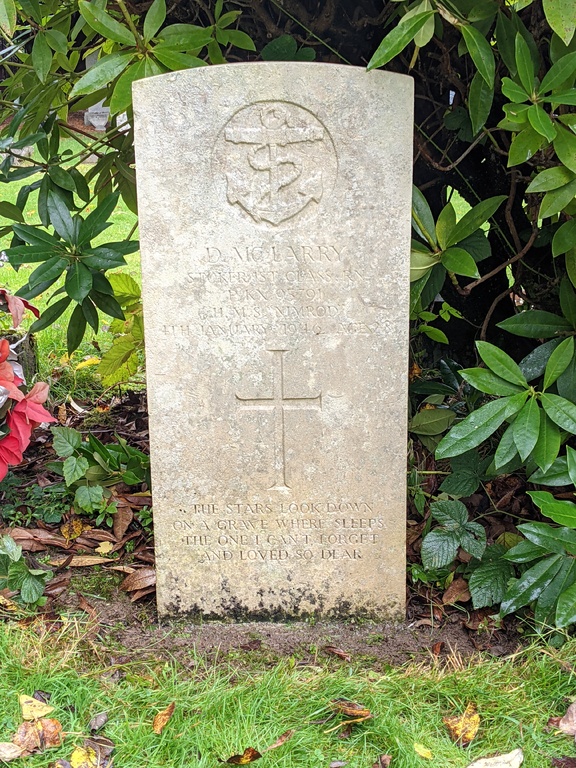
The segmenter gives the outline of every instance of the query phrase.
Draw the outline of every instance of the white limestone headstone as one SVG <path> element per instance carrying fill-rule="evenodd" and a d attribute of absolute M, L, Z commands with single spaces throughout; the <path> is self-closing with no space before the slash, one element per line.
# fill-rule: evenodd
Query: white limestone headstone
<path fill-rule="evenodd" d="M 413 109 L 412 80 L 405 76 L 329 64 L 272 62 L 208 67 L 153 77 L 133 84 L 159 612 L 163 615 L 245 618 L 277 618 L 306 616 L 400 618 L 404 614 L 409 261 Z"/>

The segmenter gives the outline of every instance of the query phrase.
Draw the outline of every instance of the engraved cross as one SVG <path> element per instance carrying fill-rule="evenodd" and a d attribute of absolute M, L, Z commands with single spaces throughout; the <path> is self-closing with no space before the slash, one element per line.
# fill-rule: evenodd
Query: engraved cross
<path fill-rule="evenodd" d="M 272 396 L 246 398 L 236 394 L 236 398 L 242 407 L 257 410 L 273 410 L 275 422 L 274 435 L 274 466 L 276 478 L 274 485 L 269 490 L 286 490 L 290 487 L 287 483 L 286 474 L 285 414 L 287 410 L 311 409 L 320 410 L 322 406 L 322 392 L 315 396 L 305 397 L 286 397 L 284 390 L 284 355 L 289 350 L 281 349 L 269 349 L 274 356 L 273 365 L 273 377 Z"/>

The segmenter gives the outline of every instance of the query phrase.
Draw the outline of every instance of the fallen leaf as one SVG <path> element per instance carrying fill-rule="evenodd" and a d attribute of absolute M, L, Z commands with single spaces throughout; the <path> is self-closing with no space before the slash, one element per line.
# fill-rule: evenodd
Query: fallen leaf
<path fill-rule="evenodd" d="M 372 768 L 389 768 L 392 758 L 390 755 L 380 755 L 377 760 L 373 765 Z"/>
<path fill-rule="evenodd" d="M 4 762 L 8 762 L 12 760 L 16 759 L 22 756 L 23 752 L 22 748 L 13 743 L 9 742 L 0 742 L 0 761 Z"/>
<path fill-rule="evenodd" d="M 564 716 L 559 720 L 557 728 L 567 735 L 576 736 L 576 702 L 573 702 L 568 708 Z"/>
<path fill-rule="evenodd" d="M 133 519 L 134 513 L 128 505 L 124 504 L 119 504 L 117 510 L 113 516 L 113 531 L 115 536 L 118 540 L 122 539 Z"/>
<path fill-rule="evenodd" d="M 456 577 L 443 594 L 442 601 L 443 605 L 452 604 L 459 602 L 466 602 L 470 600 L 471 596 L 469 591 L 467 582 L 461 577 Z"/>
<path fill-rule="evenodd" d="M 94 750 L 98 759 L 100 768 L 104 768 L 108 758 L 112 753 L 115 748 L 114 742 L 110 739 L 106 737 L 98 735 L 95 735 L 88 738 L 84 739 L 84 748 Z"/>
<path fill-rule="evenodd" d="M 337 656 L 348 662 L 351 662 L 351 657 L 348 653 L 343 650 L 333 646 L 326 646 L 322 649 L 327 653 L 332 654 Z"/>
<path fill-rule="evenodd" d="M 295 732 L 295 730 L 291 729 L 293 730 L 288 730 L 281 735 L 274 743 L 266 748 L 264 752 L 280 747 L 290 739 L 291 739 Z"/>
<path fill-rule="evenodd" d="M 161 734 L 163 730 L 171 718 L 174 712 L 175 706 L 175 702 L 172 702 L 167 708 L 160 712 L 155 715 L 152 726 L 154 733 Z"/>
<path fill-rule="evenodd" d="M 13 743 L 22 748 L 22 750 L 28 754 L 59 746 L 62 741 L 62 726 L 58 720 L 45 718 L 42 718 L 31 722 L 25 722 L 21 724 L 12 739 Z"/>
<path fill-rule="evenodd" d="M 489 758 L 480 758 L 469 765 L 468 768 L 519 768 L 523 761 L 524 757 L 521 749 L 516 749 L 509 753 L 502 755 Z"/>
<path fill-rule="evenodd" d="M 431 651 L 434 656 L 439 656 L 443 649 L 445 645 L 444 641 L 438 641 L 432 646 Z"/>
<path fill-rule="evenodd" d="M 134 602 L 146 596 L 155 592 L 155 586 L 152 586 L 145 589 L 138 590 L 131 593 L 130 598 L 130 602 Z"/>
<path fill-rule="evenodd" d="M 59 527 L 60 532 L 68 542 L 77 539 L 86 530 L 90 529 L 92 527 L 86 524 L 83 520 L 78 517 L 72 517 L 72 518 Z"/>
<path fill-rule="evenodd" d="M 261 753 L 251 747 L 247 747 L 244 751 L 242 755 L 234 755 L 229 758 L 225 760 L 218 759 L 218 762 L 222 763 L 226 763 L 238 765 L 244 765 L 252 762 L 262 757 Z"/>
<path fill-rule="evenodd" d="M 430 749 L 423 745 L 419 743 L 414 743 L 414 751 L 420 756 L 426 759 L 433 759 L 433 754 Z"/>
<path fill-rule="evenodd" d="M 347 765 L 347 761 L 333 761 L 329 764 L 329 768 L 343 768 Z"/>
<path fill-rule="evenodd" d="M 560 758 L 552 758 L 552 764 L 553 768 L 576 768 L 576 758 L 572 757 L 562 757 Z"/>
<path fill-rule="evenodd" d="M 55 762 L 50 764 L 50 768 L 72 768 L 71 764 L 66 760 L 62 758 L 57 759 Z"/>
<path fill-rule="evenodd" d="M 124 591 L 137 591 L 153 587 L 156 583 L 156 572 L 154 568 L 144 567 L 136 570 L 124 579 L 120 585 L 120 589 Z"/>
<path fill-rule="evenodd" d="M 88 729 L 93 733 L 99 731 L 108 721 L 108 712 L 100 712 L 92 717 L 88 725 Z"/>
<path fill-rule="evenodd" d="M 48 692 L 40 690 L 35 690 L 32 697 L 37 700 L 46 704 L 51 700 L 52 694 Z"/>
<path fill-rule="evenodd" d="M 101 565 L 116 562 L 112 559 L 109 559 L 97 556 L 85 555 L 78 555 L 71 558 L 67 565 L 71 567 L 87 567 Z M 58 566 L 68 558 L 59 556 L 51 559 L 48 563 L 53 566 Z"/>
<path fill-rule="evenodd" d="M 98 756 L 95 750 L 89 747 L 76 747 L 72 753 L 70 760 L 71 768 L 99 768 L 99 761 Z"/>
<path fill-rule="evenodd" d="M 356 718 L 367 719 L 372 717 L 372 714 L 369 709 L 360 704 L 344 699 L 335 699 L 330 702 L 330 706 L 337 712 Z"/>
<path fill-rule="evenodd" d="M 65 592 L 69 585 L 71 578 L 71 573 L 67 571 L 65 572 L 59 573 L 52 578 L 46 585 L 44 593 L 47 597 L 55 597 Z"/>
<path fill-rule="evenodd" d="M 478 731 L 480 723 L 480 718 L 475 704 L 469 702 L 463 715 L 444 717 L 442 722 L 448 727 L 449 734 L 453 741 L 461 746 L 467 746 L 475 737 Z"/>
<path fill-rule="evenodd" d="M 352 734 L 352 725 L 350 724 L 346 724 L 342 729 L 338 735 L 339 740 L 345 740 L 350 739 L 350 738 Z"/>
<path fill-rule="evenodd" d="M 44 702 L 32 697 L 25 695 L 19 695 L 19 701 L 23 720 L 34 720 L 45 716 L 54 711 L 54 707 Z"/>
<path fill-rule="evenodd" d="M 4 597 L 5 596 L 0 595 L 0 612 L 14 613 L 19 611 L 19 606 L 14 602 L 8 598 Z"/>
<path fill-rule="evenodd" d="M 102 541 L 94 551 L 102 555 L 105 555 L 109 553 L 113 550 L 114 546 L 111 542 L 107 541 Z"/>

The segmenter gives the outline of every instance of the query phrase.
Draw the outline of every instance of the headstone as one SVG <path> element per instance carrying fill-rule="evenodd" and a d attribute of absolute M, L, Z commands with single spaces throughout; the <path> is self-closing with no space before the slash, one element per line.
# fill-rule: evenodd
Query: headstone
<path fill-rule="evenodd" d="M 408 350 L 408 295 L 412 146 L 412 80 L 405 76 L 329 64 L 271 63 L 216 66 L 167 74 L 134 83 L 134 103 L 159 614 L 239 619 L 321 616 L 404 617 L 405 581 L 406 427 Z"/>

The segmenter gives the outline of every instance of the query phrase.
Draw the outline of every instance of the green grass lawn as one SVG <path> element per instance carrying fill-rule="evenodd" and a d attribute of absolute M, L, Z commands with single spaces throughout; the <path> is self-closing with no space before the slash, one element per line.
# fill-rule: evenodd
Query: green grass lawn
<path fill-rule="evenodd" d="M 72 616 L 59 631 L 42 630 L 42 622 L 32 628 L 6 623 L 0 626 L 0 740 L 9 741 L 21 722 L 18 695 L 46 691 L 55 710 L 49 716 L 61 721 L 66 736 L 62 745 L 48 752 L 19 760 L 13 764 L 28 768 L 52 765 L 58 757 L 69 760 L 75 746 L 82 746 L 92 716 L 104 711 L 109 717 L 102 733 L 116 744 L 115 764 L 124 768 L 190 767 L 210 768 L 251 746 L 263 755 L 257 764 L 261 768 L 327 768 L 334 760 L 353 768 L 370 768 L 382 754 L 392 755 L 391 768 L 463 768 L 478 757 L 507 753 L 519 747 L 525 752 L 524 768 L 545 768 L 554 756 L 576 756 L 574 739 L 545 728 L 550 715 L 563 715 L 575 692 L 573 664 L 576 642 L 570 640 L 559 651 L 533 647 L 505 661 L 488 657 L 466 664 L 457 657 L 375 672 L 367 659 L 350 664 L 317 658 L 303 663 L 291 657 L 271 666 L 254 660 L 252 666 L 232 666 L 229 658 L 209 667 L 190 642 L 185 664 L 161 660 L 159 649 L 106 648 L 106 641 L 92 636 Z M 469 747 L 462 748 L 451 741 L 442 717 L 462 713 L 470 701 L 477 705 L 481 720 L 478 735 Z M 374 717 L 351 726 L 350 738 L 339 739 L 341 718 L 321 723 L 331 712 L 330 701 L 344 698 L 369 708 Z M 174 701 L 174 714 L 160 735 L 153 732 L 152 719 Z M 289 729 L 295 734 L 280 747 L 264 751 Z M 421 757 L 416 750 L 430 750 L 431 757 Z"/>

